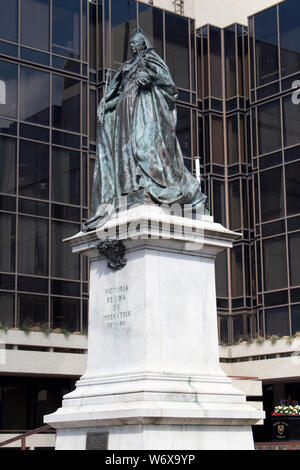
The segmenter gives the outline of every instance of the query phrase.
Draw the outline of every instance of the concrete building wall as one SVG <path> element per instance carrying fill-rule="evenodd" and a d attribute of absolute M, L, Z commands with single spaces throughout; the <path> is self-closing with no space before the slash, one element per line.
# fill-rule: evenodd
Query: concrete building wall
<path fill-rule="evenodd" d="M 184 0 L 184 15 L 191 17 L 196 18 L 196 26 L 199 27 L 209 23 L 210 24 L 220 27 L 224 27 L 236 22 L 247 25 L 247 17 L 263 9 L 279 3 L 279 0 L 229 0 Z M 174 0 L 154 0 L 153 5 L 169 10 L 174 11 Z M 149 3 L 146 0 L 145 3 Z"/>

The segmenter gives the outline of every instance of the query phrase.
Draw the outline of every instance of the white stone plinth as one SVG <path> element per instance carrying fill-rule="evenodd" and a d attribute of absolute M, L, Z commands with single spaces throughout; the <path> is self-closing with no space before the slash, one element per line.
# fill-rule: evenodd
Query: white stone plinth
<path fill-rule="evenodd" d="M 219 251 L 232 246 L 232 242 L 238 235 L 213 222 L 212 218 L 204 215 L 197 221 L 185 217 L 171 216 L 158 206 L 144 205 L 121 213 L 118 219 L 112 219 L 96 232 L 81 233 L 67 240 L 75 253 L 83 253 L 90 258 L 90 291 L 88 353 L 87 369 L 83 377 L 77 382 L 75 390 L 64 397 L 62 407 L 55 413 L 45 417 L 45 421 L 58 429 L 56 449 L 85 449 L 87 432 L 109 432 L 108 449 L 253 449 L 251 426 L 263 418 L 263 413 L 248 405 L 244 394 L 233 387 L 232 382 L 219 367 L 215 282 L 215 256 Z M 114 271 L 109 268 L 107 259 L 99 255 L 96 247 L 100 239 L 113 238 L 115 226 L 118 226 L 118 237 L 125 243 L 127 264 L 124 268 Z"/>

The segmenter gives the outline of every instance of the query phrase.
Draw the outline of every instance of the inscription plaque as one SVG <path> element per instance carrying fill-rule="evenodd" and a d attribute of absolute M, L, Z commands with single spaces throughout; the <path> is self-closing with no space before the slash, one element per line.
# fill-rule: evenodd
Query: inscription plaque
<path fill-rule="evenodd" d="M 110 433 L 95 433 L 89 432 L 91 433 L 87 433 L 86 442 L 86 450 L 107 450 L 108 448 L 108 434 Z"/>

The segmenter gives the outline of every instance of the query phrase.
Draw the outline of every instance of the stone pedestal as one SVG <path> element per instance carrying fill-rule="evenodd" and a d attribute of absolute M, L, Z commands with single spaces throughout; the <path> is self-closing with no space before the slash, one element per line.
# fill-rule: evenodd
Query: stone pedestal
<path fill-rule="evenodd" d="M 86 449 L 87 433 L 95 443 L 103 432 L 109 450 L 150 449 L 253 449 L 252 425 L 262 419 L 264 414 L 247 404 L 243 393 L 233 388 L 231 380 L 224 374 L 219 365 L 215 283 L 215 257 L 219 251 L 232 246 L 232 242 L 238 235 L 213 222 L 211 217 L 202 214 L 200 220 L 172 215 L 158 206 L 144 205 L 120 213 L 118 218 L 109 221 L 96 232 L 80 233 L 67 240 L 75 253 L 83 253 L 90 258 L 90 285 L 88 359 L 86 372 L 76 384 L 76 389 L 64 397 L 62 407 L 53 414 L 45 417 L 45 422 L 57 428 L 56 449 Z M 121 238 L 126 249 L 126 266 L 115 271 L 108 267 L 108 261 L 97 249 L 99 240 Z"/>

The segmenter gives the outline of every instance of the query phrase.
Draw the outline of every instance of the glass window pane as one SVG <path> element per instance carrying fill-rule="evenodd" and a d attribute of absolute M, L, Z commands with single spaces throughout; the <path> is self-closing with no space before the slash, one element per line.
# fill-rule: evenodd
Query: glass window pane
<path fill-rule="evenodd" d="M 18 295 L 18 325 L 21 327 L 24 323 L 31 324 L 45 324 L 48 320 L 48 296 L 39 296 L 26 294 Z"/>
<path fill-rule="evenodd" d="M 261 218 L 263 222 L 266 221 L 283 217 L 284 215 L 284 192 L 283 187 L 282 166 L 274 169 L 262 172 L 261 171 L 260 178 L 260 185 L 261 207 Z"/>
<path fill-rule="evenodd" d="M 0 227 L 5 228 L 5 230 L 2 229 L 0 232 L 0 271 L 9 272 L 15 272 L 15 247 L 16 239 L 15 235 L 16 227 L 16 223 L 15 216 L 11 214 L 0 213 Z"/>
<path fill-rule="evenodd" d="M 287 211 L 288 215 L 292 215 L 300 212 L 300 183 L 299 185 L 300 179 L 300 161 L 287 165 L 285 169 L 286 179 L 286 193 Z"/>
<path fill-rule="evenodd" d="M 214 220 L 216 223 L 220 223 L 224 226 L 226 222 L 225 201 L 225 187 L 224 182 L 216 180 L 214 180 L 213 183 L 213 212 Z"/>
<path fill-rule="evenodd" d="M 289 235 L 289 251 L 290 273 L 290 278 L 291 286 L 299 286 L 300 284 L 300 232 Z"/>
<path fill-rule="evenodd" d="M 4 326 L 12 327 L 14 324 L 14 294 L 7 293 L 3 292 L 0 292 L 0 324 Z"/>
<path fill-rule="evenodd" d="M 300 105 L 295 105 L 292 101 L 292 95 L 283 98 L 283 122 L 284 142 L 284 146 L 291 146 L 297 144 L 299 144 L 300 140 Z"/>
<path fill-rule="evenodd" d="M 79 231 L 79 226 L 75 224 L 71 224 L 63 222 L 52 221 L 51 228 L 51 264 L 52 276 L 60 278 L 73 279 L 75 280 L 80 279 L 80 256 L 72 253 L 71 247 L 67 246 L 62 240 L 74 235 Z"/>
<path fill-rule="evenodd" d="M 236 230 L 241 228 L 241 199 L 240 184 L 240 180 L 236 180 L 228 183 L 229 193 L 229 204 L 230 208 L 229 212 L 230 218 L 230 227 L 232 230 Z"/>
<path fill-rule="evenodd" d="M 300 335 L 300 305 L 293 305 L 291 309 L 292 327 L 292 335 L 294 335 L 297 333 L 299 333 Z"/>
<path fill-rule="evenodd" d="M 157 53 L 162 57 L 163 55 L 163 14 L 162 10 L 151 7 L 138 2 L 139 14 L 139 24 L 150 41 L 154 48 Z"/>
<path fill-rule="evenodd" d="M 224 144 L 223 123 L 223 119 L 216 116 L 212 116 L 211 119 L 211 123 L 212 127 L 211 131 L 212 135 L 212 150 L 211 148 L 212 156 L 212 161 L 217 164 L 224 165 Z"/>
<path fill-rule="evenodd" d="M 211 81 L 211 95 L 218 98 L 223 99 L 222 92 L 222 67 L 221 56 L 222 58 L 221 51 L 221 30 L 216 28 L 211 27 L 209 28 L 210 38 L 210 57 L 211 77 L 214 77 Z"/>
<path fill-rule="evenodd" d="M 17 90 L 18 74 L 17 65 L 7 62 L 0 60 L 0 114 L 7 117 L 16 118 L 17 116 L 17 97 L 18 95 Z"/>
<path fill-rule="evenodd" d="M 28 429 L 28 385 L 15 382 L 14 384 L 6 384 L 2 387 L 3 393 L 2 399 L 3 401 L 1 421 L 1 428 L 4 430 L 24 430 Z"/>
<path fill-rule="evenodd" d="M 18 233 L 19 231 L 18 242 L 18 272 L 26 274 L 42 275 L 47 276 L 48 274 L 48 221 L 41 219 L 23 216 L 19 216 Z"/>
<path fill-rule="evenodd" d="M 290 0 L 279 5 L 279 16 L 280 36 L 281 58 L 281 72 L 283 76 L 289 75 L 299 71 L 300 67 L 300 44 L 299 40 L 300 32 L 300 13 L 298 0 Z"/>
<path fill-rule="evenodd" d="M 191 120 L 190 109 L 177 106 L 177 125 L 176 132 L 181 148 L 182 152 L 185 157 L 191 157 Z"/>
<path fill-rule="evenodd" d="M 49 147 L 46 145 L 36 143 L 28 141 L 20 141 L 20 151 L 19 174 L 19 191 L 22 196 L 25 196 L 42 199 L 49 199 Z"/>
<path fill-rule="evenodd" d="M 20 84 L 20 119 L 26 121 L 45 125 L 49 125 L 49 110 L 50 100 L 49 96 L 50 90 L 50 83 L 49 74 L 32 68 L 21 67 Z"/>
<path fill-rule="evenodd" d="M 263 252 L 264 274 L 264 286 L 265 290 L 275 290 L 285 288 L 287 287 L 287 271 L 286 248 L 285 237 L 279 237 L 275 238 L 263 240 Z"/>
<path fill-rule="evenodd" d="M 232 297 L 243 297 L 243 271 L 242 250 L 242 246 L 235 246 L 231 251 L 231 283 Z"/>
<path fill-rule="evenodd" d="M 166 43 L 166 61 L 175 84 L 178 88 L 190 89 L 189 58 L 189 26 L 188 19 L 169 13 L 165 13 Z"/>
<path fill-rule="evenodd" d="M 258 121 L 259 154 L 269 153 L 281 147 L 281 133 L 280 110 L 280 104 L 279 100 L 276 100 L 258 107 L 257 109 Z"/>
<path fill-rule="evenodd" d="M 127 60 L 131 57 L 129 42 L 130 37 L 136 25 L 136 2 L 132 0 L 114 0 L 113 6 L 111 9 L 111 40 L 112 44 L 111 48 L 112 60 L 112 68 L 116 70 Z"/>
<path fill-rule="evenodd" d="M 78 152 L 64 149 L 52 148 L 52 174 L 56 176 L 52 180 L 52 199 L 59 202 L 80 205 L 80 153 Z"/>
<path fill-rule="evenodd" d="M 80 81 L 58 75 L 53 74 L 52 79 L 52 126 L 76 132 L 80 132 Z"/>
<path fill-rule="evenodd" d="M 228 284 L 227 261 L 227 250 L 224 250 L 217 255 L 216 260 L 216 291 L 217 297 L 228 297 Z"/>
<path fill-rule="evenodd" d="M 51 320 L 53 328 L 63 328 L 69 331 L 80 331 L 80 300 L 73 299 L 57 298 L 52 298 L 52 316 Z"/>
<path fill-rule="evenodd" d="M 266 336 L 270 336 L 274 335 L 283 336 L 289 335 L 289 321 L 288 308 L 284 307 L 285 308 L 277 308 L 265 310 L 265 320 Z"/>
<path fill-rule="evenodd" d="M 17 42 L 18 34 L 18 0 L 0 0 L 0 37 L 3 39 L 14 42 Z"/>
<path fill-rule="evenodd" d="M 21 5 L 21 43 L 31 47 L 48 51 L 49 49 L 49 30 L 50 26 L 49 24 L 50 0 L 22 0 Z"/>
<path fill-rule="evenodd" d="M 229 28 L 224 30 L 225 50 L 225 63 L 226 93 L 226 97 L 229 98 L 237 95 L 236 72 L 236 63 L 235 40 L 235 31 Z"/>
<path fill-rule="evenodd" d="M 232 317 L 233 319 L 233 326 L 234 344 L 243 338 L 243 319 L 242 315 L 236 315 Z"/>
<path fill-rule="evenodd" d="M 11 138 L 3 136 L 0 136 L 0 161 L 1 165 L 0 178 L 0 192 L 5 193 L 9 193 L 14 194 L 16 190 L 16 152 L 17 150 L 16 139 Z"/>
<path fill-rule="evenodd" d="M 254 16 L 255 26 L 256 52 L 256 64 L 257 86 L 263 85 L 278 79 L 278 48 L 277 25 L 277 9 L 276 7 L 270 8 Z"/>
<path fill-rule="evenodd" d="M 80 0 L 52 0 L 52 52 L 69 57 L 80 58 Z"/>
<path fill-rule="evenodd" d="M 238 132 L 238 115 L 234 115 L 227 119 L 227 135 L 228 157 L 228 163 L 231 164 L 237 163 L 239 160 L 239 155 Z"/>

